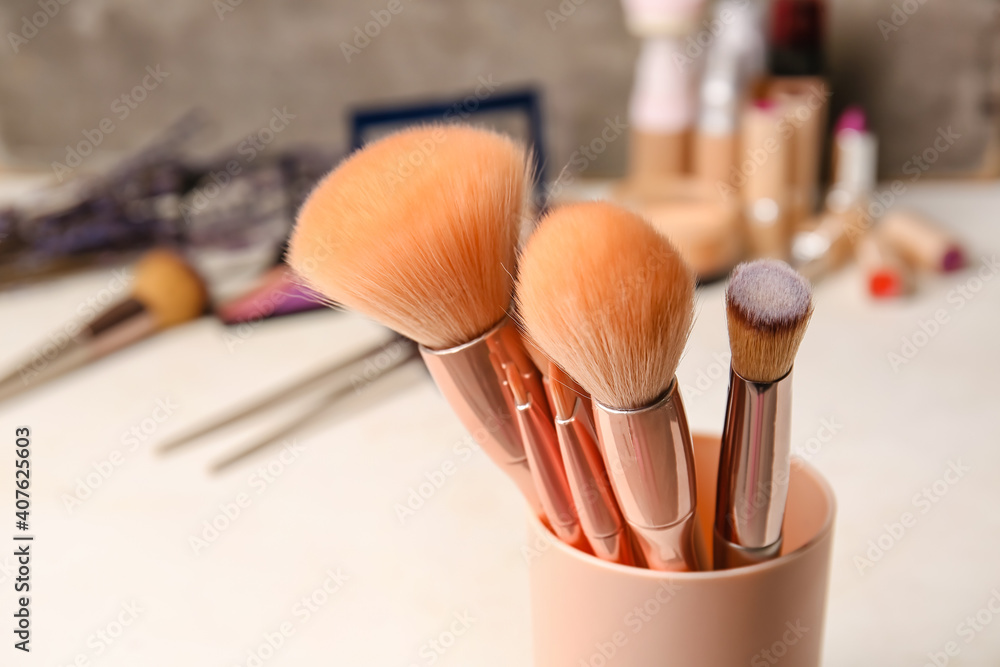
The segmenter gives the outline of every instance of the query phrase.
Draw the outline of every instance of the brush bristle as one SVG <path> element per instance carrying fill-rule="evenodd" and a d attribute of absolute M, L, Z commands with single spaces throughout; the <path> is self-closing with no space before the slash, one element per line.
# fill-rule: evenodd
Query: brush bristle
<path fill-rule="evenodd" d="M 727 317 L 733 368 L 744 379 L 754 382 L 773 382 L 783 377 L 790 371 L 813 310 L 810 285 L 808 281 L 783 262 L 775 260 L 759 260 L 737 266 L 732 273 L 726 293 Z"/>
<path fill-rule="evenodd" d="M 154 250 L 143 257 L 135 267 L 135 275 L 132 290 L 132 297 L 143 304 L 154 317 L 161 328 L 173 326 L 196 318 L 204 312 L 208 301 L 207 291 L 204 282 L 194 269 L 179 256 L 170 251 Z"/>
<path fill-rule="evenodd" d="M 635 409 L 651 404 L 669 388 L 693 321 L 694 276 L 667 239 L 637 215 L 609 203 L 593 202 L 560 207 L 547 216 L 529 240 L 522 257 L 517 292 L 519 309 L 530 338 L 600 403 L 615 409 Z"/>
<path fill-rule="evenodd" d="M 525 350 L 531 360 L 539 371 L 546 375 L 551 361 L 547 355 L 543 352 L 528 338 L 522 336 L 522 342 Z"/>
<path fill-rule="evenodd" d="M 510 305 L 518 230 L 529 193 L 527 157 L 524 147 L 496 133 L 462 126 L 429 126 L 405 130 L 382 139 L 355 153 L 322 181 L 300 209 L 287 260 L 306 283 L 332 301 L 358 311 L 432 349 L 446 349 L 469 341 L 496 325 Z"/>

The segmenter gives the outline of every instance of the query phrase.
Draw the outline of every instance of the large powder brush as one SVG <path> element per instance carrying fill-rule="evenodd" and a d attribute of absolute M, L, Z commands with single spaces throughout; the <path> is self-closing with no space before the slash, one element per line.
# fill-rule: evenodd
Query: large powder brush
<path fill-rule="evenodd" d="M 579 543 L 580 530 L 571 501 L 540 375 L 523 348 L 519 332 L 507 315 L 512 296 L 517 240 L 523 219 L 529 214 L 530 180 L 528 153 L 523 146 L 499 134 L 461 125 L 414 127 L 386 137 L 355 153 L 321 182 L 302 207 L 290 245 L 289 263 L 310 286 L 332 301 L 358 311 L 418 342 L 428 369 L 462 421 L 487 454 L 512 477 L 537 513 L 568 543 Z"/>

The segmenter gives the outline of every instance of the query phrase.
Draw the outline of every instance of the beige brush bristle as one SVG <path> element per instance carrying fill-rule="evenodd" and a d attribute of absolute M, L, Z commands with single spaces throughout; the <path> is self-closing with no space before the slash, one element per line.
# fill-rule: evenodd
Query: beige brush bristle
<path fill-rule="evenodd" d="M 358 311 L 432 349 L 446 349 L 469 341 L 498 323 L 510 305 L 518 231 L 529 195 L 527 157 L 524 147 L 496 133 L 464 126 L 429 126 L 405 130 L 382 139 L 355 153 L 322 181 L 300 209 L 287 260 L 305 282 L 332 301 Z"/>
<path fill-rule="evenodd" d="M 526 352 L 536 367 L 544 374 L 548 374 L 548 369 L 551 362 L 547 355 L 528 339 L 522 336 L 522 341 Z"/>
<path fill-rule="evenodd" d="M 204 312 L 208 301 L 207 291 L 204 282 L 194 269 L 180 257 L 172 252 L 163 250 L 153 250 L 146 255 L 135 265 L 132 297 L 143 304 L 155 318 L 160 328 L 165 328 L 194 319 Z"/>
<path fill-rule="evenodd" d="M 522 256 L 516 297 L 529 338 L 604 406 L 631 410 L 651 404 L 670 386 L 692 324 L 693 314 L 694 277 L 673 246 L 641 217 L 617 206 L 599 201 L 560 207 L 548 215 L 530 238 Z"/>
<path fill-rule="evenodd" d="M 726 293 L 726 304 L 733 370 L 745 379 L 754 382 L 773 382 L 783 377 L 790 371 L 813 310 L 810 285 L 808 281 L 783 262 L 775 260 L 759 260 L 739 265 L 733 272 Z"/>

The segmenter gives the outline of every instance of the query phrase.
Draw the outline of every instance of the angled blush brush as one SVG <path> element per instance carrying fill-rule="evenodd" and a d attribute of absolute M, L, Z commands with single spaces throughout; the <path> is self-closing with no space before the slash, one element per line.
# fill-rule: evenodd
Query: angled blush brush
<path fill-rule="evenodd" d="M 714 545 L 714 563 L 717 570 L 758 563 L 777 557 L 782 546 L 782 528 L 790 471 L 791 372 L 795 357 L 814 308 L 809 283 L 785 263 L 777 260 L 759 260 L 738 266 L 732 273 L 725 295 L 732 362 L 718 479 Z"/>
<path fill-rule="evenodd" d="M 79 332 L 72 338 L 66 337 L 66 342 L 56 353 L 48 356 L 41 350 L 20 361 L 9 374 L 0 379 L 0 401 L 69 372 L 163 330 L 196 318 L 204 312 L 208 301 L 207 290 L 200 276 L 179 256 L 167 250 L 155 250 L 146 254 L 134 268 L 134 279 L 130 296 L 105 310 L 89 321 L 72 327 Z"/>
<path fill-rule="evenodd" d="M 514 375 L 538 408 L 548 412 L 540 376 L 524 349 L 519 332 L 507 314 L 511 299 L 517 235 L 530 198 L 526 149 L 499 134 L 458 125 L 410 128 L 375 142 L 351 156 L 321 182 L 302 207 L 290 245 L 288 261 L 306 283 L 332 301 L 358 311 L 416 341 L 430 373 L 467 429 L 490 457 L 516 482 L 535 511 L 545 517 L 544 507 L 572 506 L 559 497 L 566 485 L 558 470 L 531 470 L 531 462 L 554 460 L 549 454 L 528 457 L 525 445 L 559 451 L 554 438 L 544 437 L 538 443 L 524 442 L 506 368 Z"/>
<path fill-rule="evenodd" d="M 694 538 L 696 496 L 692 444 L 675 376 L 675 372 L 693 320 L 694 276 L 670 243 L 637 214 L 601 201 L 556 208 L 540 224 L 523 251 L 517 290 L 518 307 L 531 341 L 592 395 L 598 436 L 616 498 L 650 568 L 661 570 L 698 569 Z"/>

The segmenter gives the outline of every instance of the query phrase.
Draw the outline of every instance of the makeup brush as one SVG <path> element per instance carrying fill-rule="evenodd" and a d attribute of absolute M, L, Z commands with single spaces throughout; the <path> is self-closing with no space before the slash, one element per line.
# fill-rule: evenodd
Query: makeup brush
<path fill-rule="evenodd" d="M 201 278 L 182 258 L 170 251 L 154 250 L 145 255 L 135 266 L 131 296 L 104 311 L 84 324 L 71 323 L 51 339 L 66 341 L 52 352 L 48 343 L 23 360 L 6 376 L 0 380 L 0 401 L 116 351 L 160 331 L 196 318 L 204 312 L 208 301 L 206 288 Z"/>
<path fill-rule="evenodd" d="M 566 485 L 558 470 L 532 470 L 529 462 L 558 460 L 558 443 L 553 439 L 540 444 L 557 453 L 528 457 L 519 429 L 518 408 L 498 361 L 508 365 L 531 400 L 528 409 L 537 422 L 550 418 L 539 373 L 525 352 L 518 329 L 506 315 L 511 300 L 517 236 L 530 196 L 528 156 L 524 147 L 496 133 L 457 125 L 416 127 L 390 135 L 353 154 L 321 182 L 302 207 L 290 244 L 289 262 L 306 283 L 332 301 L 358 311 L 418 342 L 428 369 L 465 426 L 492 459 L 516 482 L 539 516 L 556 507 L 572 506 L 559 497 Z M 549 517 L 555 529 L 565 517 Z"/>
<path fill-rule="evenodd" d="M 636 565 L 640 563 L 633 550 L 629 530 L 624 521 L 614 495 L 598 442 L 590 398 L 580 386 L 555 364 L 550 362 L 544 378 L 545 388 L 554 414 L 556 431 L 574 503 L 578 511 L 581 527 L 593 553 L 601 559 L 627 565 Z"/>
<path fill-rule="evenodd" d="M 779 556 L 782 542 L 782 524 L 787 496 L 790 471 L 790 436 L 791 374 L 793 363 L 813 310 L 810 283 L 784 263 L 776 260 L 760 260 L 739 265 L 732 273 L 726 293 L 726 308 L 732 359 L 729 390 L 718 478 L 714 549 L 715 569 L 724 569 L 761 562 Z"/>
<path fill-rule="evenodd" d="M 555 209 L 542 221 L 524 249 L 516 292 L 520 312 L 531 340 L 592 395 L 597 430 L 611 482 L 624 518 L 634 533 L 650 568 L 661 570 L 697 569 L 694 541 L 696 499 L 692 443 L 674 374 L 693 321 L 694 277 L 673 246 L 641 217 L 606 202 L 589 202 Z"/>
<path fill-rule="evenodd" d="M 581 387 L 526 338 L 524 346 L 535 365 L 542 372 L 545 391 L 555 419 L 555 430 L 572 500 L 579 518 L 580 526 L 592 553 L 603 560 L 629 565 L 638 564 L 631 542 L 629 531 L 624 523 L 610 484 L 598 443 L 590 397 Z"/>

